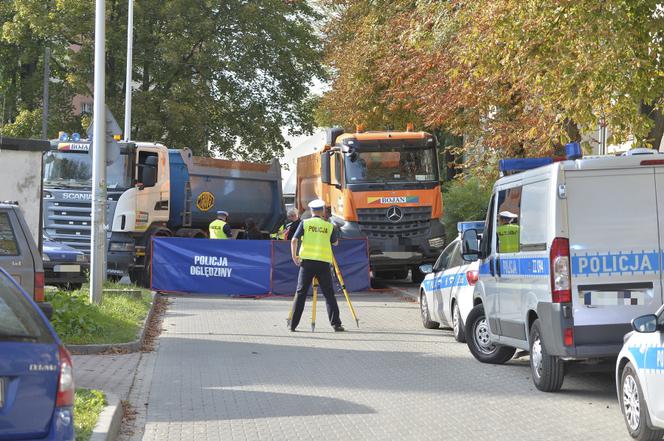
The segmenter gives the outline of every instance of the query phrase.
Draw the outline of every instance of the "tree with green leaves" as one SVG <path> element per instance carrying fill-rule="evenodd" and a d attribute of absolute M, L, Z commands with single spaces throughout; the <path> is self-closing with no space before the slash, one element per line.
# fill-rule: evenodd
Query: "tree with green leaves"
<path fill-rule="evenodd" d="M 158 141 L 173 147 L 189 147 L 200 154 L 209 154 L 208 147 L 227 156 L 266 160 L 278 155 L 287 144 L 282 133 L 284 126 L 294 133 L 310 130 L 313 122 L 308 90 L 313 81 L 325 77 L 321 64 L 321 43 L 312 25 L 321 17 L 306 1 L 260 0 L 249 2 L 234 0 L 223 2 L 208 0 L 137 0 L 135 6 L 132 139 Z M 53 50 L 54 80 L 71 94 L 92 95 L 94 28 L 94 0 L 12 0 L 3 4 L 0 15 L 3 20 L 1 45 L 10 43 L 20 52 L 35 46 L 36 62 L 47 43 Z M 122 119 L 124 106 L 127 0 L 107 0 L 107 20 L 106 93 L 109 106 L 118 120 Z M 18 113 L 13 110 L 6 115 L 12 124 Z M 35 82 L 25 90 L 39 90 Z M 59 129 L 51 125 L 51 136 Z"/>

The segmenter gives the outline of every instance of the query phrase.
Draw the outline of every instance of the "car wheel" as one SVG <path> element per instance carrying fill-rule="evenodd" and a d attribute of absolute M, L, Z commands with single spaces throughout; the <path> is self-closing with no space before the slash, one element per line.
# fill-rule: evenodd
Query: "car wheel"
<path fill-rule="evenodd" d="M 413 283 L 419 284 L 425 279 L 426 275 L 420 271 L 418 267 L 413 267 L 411 271 L 411 278 Z"/>
<path fill-rule="evenodd" d="M 489 326 L 485 314 L 483 305 L 479 304 L 472 309 L 467 318 L 465 327 L 466 341 L 469 349 L 473 356 L 479 361 L 485 363 L 498 364 L 502 364 L 510 360 L 516 351 L 516 348 L 492 344 L 489 337 Z"/>
<path fill-rule="evenodd" d="M 640 441 L 650 441 L 661 440 L 664 435 L 664 430 L 652 430 L 648 425 L 648 411 L 647 404 L 644 400 L 641 386 L 637 375 L 632 364 L 628 363 L 625 367 L 622 374 L 620 382 L 620 402 L 622 411 L 628 431 L 631 437 Z"/>
<path fill-rule="evenodd" d="M 424 292 L 421 292 L 420 299 L 420 305 L 421 315 L 423 326 L 427 329 L 437 329 L 441 326 L 439 323 L 431 320 L 428 307 L 428 303 Z"/>
<path fill-rule="evenodd" d="M 556 392 L 561 389 L 564 379 L 565 372 L 564 369 L 564 362 L 558 357 L 549 355 L 541 340 L 541 323 L 538 318 L 532 325 L 529 338 L 530 342 L 530 364 L 533 382 L 539 391 L 548 392 Z"/>
<path fill-rule="evenodd" d="M 463 322 L 458 304 L 455 300 L 452 309 L 452 323 L 453 327 L 454 337 L 456 341 L 462 343 L 466 342 L 466 339 Z"/>

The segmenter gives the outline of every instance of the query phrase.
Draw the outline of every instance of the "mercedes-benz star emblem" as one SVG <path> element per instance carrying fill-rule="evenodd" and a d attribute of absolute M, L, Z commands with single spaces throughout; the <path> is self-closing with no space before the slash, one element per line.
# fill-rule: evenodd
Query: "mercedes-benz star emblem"
<path fill-rule="evenodd" d="M 398 207 L 397 206 L 393 206 L 389 208 L 388 209 L 386 215 L 387 219 L 392 222 L 395 223 L 401 221 L 403 214 L 402 210 Z"/>

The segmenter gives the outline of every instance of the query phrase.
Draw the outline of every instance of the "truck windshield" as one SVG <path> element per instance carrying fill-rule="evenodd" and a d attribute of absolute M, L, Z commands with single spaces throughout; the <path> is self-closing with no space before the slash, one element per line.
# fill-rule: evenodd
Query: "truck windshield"
<path fill-rule="evenodd" d="M 92 157 L 88 153 L 74 152 L 48 151 L 44 157 L 44 183 L 48 186 L 77 187 L 91 187 L 92 171 Z M 123 189 L 131 187 L 131 165 L 126 154 L 121 154 L 119 158 L 112 164 L 107 167 L 106 172 L 107 188 L 112 189 Z"/>
<path fill-rule="evenodd" d="M 434 148 L 413 149 L 391 148 L 384 148 L 379 151 L 358 151 L 345 155 L 345 164 L 347 183 L 386 182 L 393 181 L 406 182 L 437 181 L 437 165 L 435 152 Z"/>

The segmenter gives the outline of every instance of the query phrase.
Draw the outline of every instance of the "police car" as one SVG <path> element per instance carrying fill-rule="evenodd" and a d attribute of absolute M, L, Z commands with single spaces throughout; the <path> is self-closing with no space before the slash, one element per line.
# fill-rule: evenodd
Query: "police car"
<path fill-rule="evenodd" d="M 664 435 L 664 307 L 657 314 L 642 316 L 633 320 L 632 324 L 634 331 L 625 336 L 625 343 L 618 357 L 616 372 L 616 383 L 621 407 L 627 428 L 632 437 L 639 440 L 661 440 Z"/>
<path fill-rule="evenodd" d="M 478 262 L 470 263 L 464 261 L 461 256 L 461 242 L 460 237 L 450 243 L 443 251 L 434 265 L 427 264 L 420 267 L 420 271 L 426 275 L 420 286 L 420 306 L 422 321 L 425 328 L 430 329 L 436 329 L 442 324 L 453 329 L 455 339 L 460 342 L 465 342 L 464 323 L 469 311 L 473 308 L 472 298 L 474 286 L 478 276 Z M 478 222 L 461 222 L 457 225 L 460 234 L 469 229 L 474 229 L 480 231 L 484 228 L 484 221 Z"/>
<path fill-rule="evenodd" d="M 504 363 L 512 358 L 517 349 L 530 352 L 531 379 L 539 390 L 553 392 L 562 388 L 567 363 L 612 358 L 618 355 L 634 318 L 657 311 L 662 304 L 662 263 L 664 255 L 664 156 L 656 154 L 615 157 L 583 158 L 579 144 L 569 144 L 567 160 L 557 161 L 552 158 L 501 160 L 503 176 L 495 183 L 488 210 L 486 226 L 479 247 L 476 230 L 465 231 L 462 242 L 464 259 L 479 262 L 479 279 L 475 287 L 473 308 L 467 317 L 465 330 L 469 349 L 478 361 L 488 363 Z"/>

